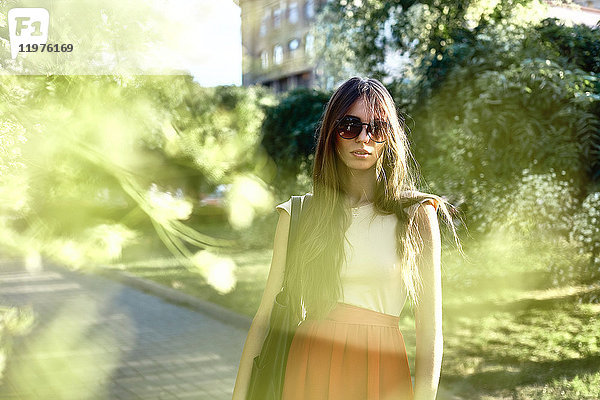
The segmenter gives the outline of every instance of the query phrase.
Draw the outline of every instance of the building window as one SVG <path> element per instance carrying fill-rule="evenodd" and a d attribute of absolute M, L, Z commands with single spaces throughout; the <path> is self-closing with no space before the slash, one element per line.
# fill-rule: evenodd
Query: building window
<path fill-rule="evenodd" d="M 297 2 L 293 2 L 289 4 L 289 8 L 288 13 L 289 11 L 288 18 L 290 23 L 294 24 L 298 22 L 299 15 L 298 10 L 298 4 Z"/>
<path fill-rule="evenodd" d="M 314 17 L 315 13 L 315 4 L 314 0 L 306 0 L 305 5 L 305 15 L 306 19 L 311 19 Z"/>
<path fill-rule="evenodd" d="M 275 8 L 273 11 L 273 26 L 274 28 L 278 28 L 281 26 L 281 22 L 283 11 L 281 8 Z"/>
<path fill-rule="evenodd" d="M 282 63 L 283 59 L 283 47 L 280 45 L 276 45 L 275 47 L 274 45 L 273 56 L 273 61 L 275 65 L 279 65 Z"/>
<path fill-rule="evenodd" d="M 300 44 L 300 42 L 298 39 L 294 39 L 290 41 L 288 46 L 290 51 L 294 51 L 298 49 Z"/>
<path fill-rule="evenodd" d="M 305 40 L 305 50 L 306 54 L 311 55 L 315 54 L 314 53 L 314 36 L 310 33 L 306 35 Z"/>
<path fill-rule="evenodd" d="M 268 27 L 268 23 L 271 16 L 270 15 L 270 10 L 267 10 L 263 16 L 261 21 L 259 34 L 261 35 L 259 36 L 264 36 L 267 32 Z"/>
<path fill-rule="evenodd" d="M 291 90 L 295 89 L 298 85 L 297 84 L 297 80 L 296 76 L 290 76 L 288 79 L 288 89 Z"/>
<path fill-rule="evenodd" d="M 278 81 L 278 92 L 284 92 L 288 90 L 288 80 L 287 78 L 283 78 Z"/>
<path fill-rule="evenodd" d="M 261 65 L 263 69 L 267 69 L 268 67 L 268 52 L 266 51 L 262 51 L 261 54 Z"/>
<path fill-rule="evenodd" d="M 300 41 L 298 39 L 294 39 L 290 41 L 289 40 L 288 47 L 290 54 L 290 56 L 293 57 L 295 56 L 300 45 Z"/>

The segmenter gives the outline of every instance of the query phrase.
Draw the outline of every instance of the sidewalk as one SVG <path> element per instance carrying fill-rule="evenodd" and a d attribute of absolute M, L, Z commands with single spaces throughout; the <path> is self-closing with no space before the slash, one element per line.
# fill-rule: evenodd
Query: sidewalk
<path fill-rule="evenodd" d="M 30 335 L 15 340 L 0 391 L 0 399 L 118 399 L 230 399 L 240 356 L 246 334 L 245 329 L 224 323 L 210 316 L 168 303 L 160 299 L 106 278 L 49 267 L 37 273 L 29 273 L 17 263 L 5 262 L 0 264 L 0 305 L 31 306 L 35 314 L 36 324 Z"/>

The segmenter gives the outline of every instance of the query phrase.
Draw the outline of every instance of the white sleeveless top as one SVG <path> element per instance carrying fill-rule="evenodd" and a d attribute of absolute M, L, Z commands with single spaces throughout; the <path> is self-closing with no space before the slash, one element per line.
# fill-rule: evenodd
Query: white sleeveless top
<path fill-rule="evenodd" d="M 397 220 L 396 215 L 376 215 L 373 203 L 369 203 L 353 209 L 352 222 L 345 234 L 346 239 L 344 244 L 345 260 L 340 271 L 341 287 L 339 302 L 355 305 L 382 313 L 397 316 L 401 313 L 407 298 L 407 293 L 402 280 L 400 259 L 396 252 L 396 237 L 395 232 Z M 419 205 L 429 201 L 438 209 L 437 199 L 431 198 L 426 198 L 421 201 L 405 209 L 410 217 L 414 215 Z M 277 205 L 275 209 L 282 209 L 291 214 L 291 199 L 281 204 Z"/>

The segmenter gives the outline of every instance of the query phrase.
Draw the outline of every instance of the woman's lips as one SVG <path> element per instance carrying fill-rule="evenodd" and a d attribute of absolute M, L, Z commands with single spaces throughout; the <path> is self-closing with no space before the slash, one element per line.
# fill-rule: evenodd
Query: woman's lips
<path fill-rule="evenodd" d="M 363 150 L 359 150 L 355 151 L 352 151 L 351 154 L 352 154 L 356 157 L 361 158 L 367 158 L 370 154 L 370 153 Z"/>

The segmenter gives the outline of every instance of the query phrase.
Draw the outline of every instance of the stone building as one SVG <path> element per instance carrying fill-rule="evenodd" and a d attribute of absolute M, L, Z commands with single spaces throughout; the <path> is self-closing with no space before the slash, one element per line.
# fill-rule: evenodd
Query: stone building
<path fill-rule="evenodd" d="M 241 8 L 242 27 L 243 71 L 242 82 L 244 86 L 259 84 L 269 87 L 278 92 L 284 91 L 298 87 L 313 87 L 315 82 L 315 73 L 312 60 L 314 45 L 314 37 L 309 33 L 309 29 L 325 0 L 238 0 L 237 2 Z"/>

